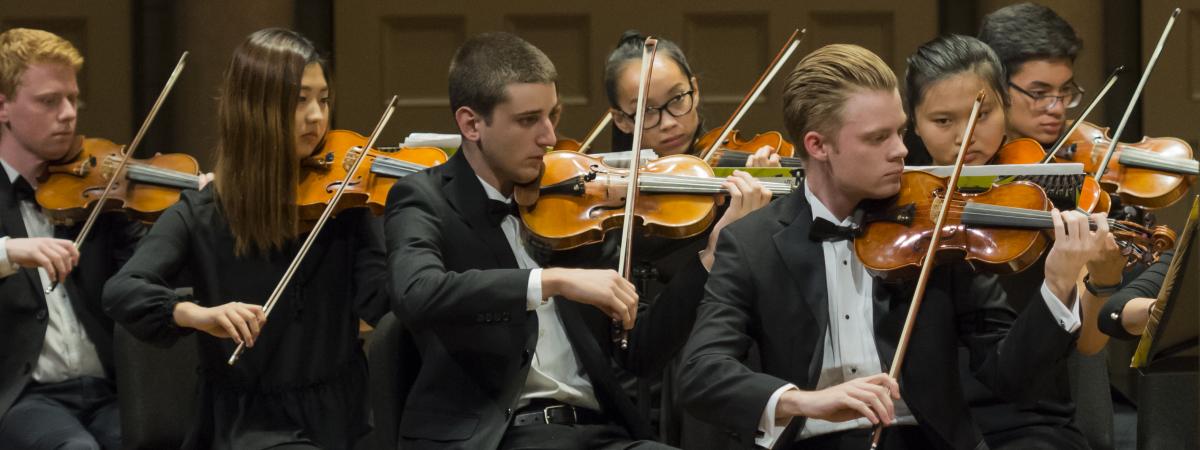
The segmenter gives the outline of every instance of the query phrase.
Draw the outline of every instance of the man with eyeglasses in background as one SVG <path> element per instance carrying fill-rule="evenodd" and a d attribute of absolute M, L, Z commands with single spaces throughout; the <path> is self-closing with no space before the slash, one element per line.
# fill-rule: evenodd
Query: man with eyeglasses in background
<path fill-rule="evenodd" d="M 1048 7 L 1030 3 L 1023 3 L 999 9 L 987 15 L 983 20 L 978 38 L 990 45 L 1001 60 L 1007 73 L 1009 94 L 1012 100 L 1007 114 L 1009 138 L 1029 137 L 1048 147 L 1054 143 L 1065 129 L 1066 111 L 1079 105 L 1084 91 L 1075 81 L 1073 64 L 1083 44 L 1069 23 Z"/>
<path fill-rule="evenodd" d="M 1082 42 L 1069 23 L 1051 9 L 1041 5 L 1022 3 L 998 9 L 984 17 L 978 38 L 991 46 L 1004 66 L 1010 103 L 1007 116 L 1009 139 L 1029 137 L 1050 148 L 1065 130 L 1067 110 L 1079 105 L 1084 93 L 1074 79 L 1074 62 L 1082 47 Z M 992 450 L 1081 450 L 1112 447 L 1111 430 L 1095 429 L 1102 420 L 1112 421 L 1105 356 L 1078 358 L 1073 354 L 1065 365 L 1071 369 L 1053 371 L 1053 375 L 1039 379 L 1028 397 L 1016 402 L 1002 401 L 983 384 L 969 376 L 962 377 L 963 389 L 971 413 Z M 999 278 L 1009 300 L 1020 300 L 1036 283 L 1045 260 L 1024 271 Z M 1012 301 L 1011 307 L 1021 312 L 1026 305 Z M 1084 421 L 1077 421 L 1076 410 L 1084 411 Z M 968 361 L 960 356 L 960 371 Z M 1120 208 L 1114 207 L 1113 213 L 1125 213 Z"/>

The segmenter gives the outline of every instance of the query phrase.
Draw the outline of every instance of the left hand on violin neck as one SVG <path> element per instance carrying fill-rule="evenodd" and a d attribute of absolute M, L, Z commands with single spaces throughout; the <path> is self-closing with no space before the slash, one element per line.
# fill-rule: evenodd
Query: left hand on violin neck
<path fill-rule="evenodd" d="M 1094 214 L 1090 217 L 1076 211 L 1060 212 L 1056 209 L 1051 212 L 1054 225 L 1054 244 L 1046 258 L 1045 269 L 1045 280 L 1052 293 L 1069 307 L 1073 305 L 1074 298 L 1071 294 L 1074 290 L 1079 274 L 1085 265 L 1100 258 L 1102 253 L 1111 241 L 1106 214 Z M 1089 222 L 1096 222 L 1096 231 L 1091 231 Z"/>

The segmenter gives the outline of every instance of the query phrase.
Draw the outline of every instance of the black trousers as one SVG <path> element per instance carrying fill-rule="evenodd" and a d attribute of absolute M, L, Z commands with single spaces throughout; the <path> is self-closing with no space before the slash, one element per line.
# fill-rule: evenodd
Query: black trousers
<path fill-rule="evenodd" d="M 671 449 L 675 448 L 657 442 L 649 441 L 633 441 L 625 429 L 617 424 L 572 425 L 539 424 L 508 428 L 499 446 L 499 450 L 592 450 L 616 450 L 625 449 L 648 450 Z"/>
<path fill-rule="evenodd" d="M 31 382 L 9 410 L 0 421 L 0 448 L 13 449 L 115 450 L 121 448 L 119 411 L 114 385 L 110 380 L 87 377 L 82 377 L 58 383 L 42 384 Z"/>
<path fill-rule="evenodd" d="M 1077 430 L 1072 427 L 1044 425 L 1030 425 L 1003 432 L 990 433 L 985 436 L 985 440 L 991 450 L 1088 450 L 1090 447 L 1085 437 Z"/>
<path fill-rule="evenodd" d="M 870 448 L 872 429 L 856 429 L 818 436 L 794 442 L 790 445 L 776 444 L 775 449 L 798 450 L 866 450 Z M 878 447 L 881 450 L 921 450 L 933 447 L 918 426 L 895 426 L 885 428 Z"/>

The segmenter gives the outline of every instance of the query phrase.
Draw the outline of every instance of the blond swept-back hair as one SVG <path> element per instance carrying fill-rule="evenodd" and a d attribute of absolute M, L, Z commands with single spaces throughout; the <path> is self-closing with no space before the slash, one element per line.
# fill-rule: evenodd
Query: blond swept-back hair
<path fill-rule="evenodd" d="M 68 41 L 52 33 L 40 30 L 21 28 L 14 28 L 0 34 L 0 94 L 11 97 L 18 87 L 21 77 L 30 65 L 39 62 L 55 62 L 70 65 L 76 72 L 82 67 L 83 58 L 77 49 Z"/>
<path fill-rule="evenodd" d="M 862 90 L 895 90 L 898 84 L 895 74 L 876 54 L 860 46 L 848 44 L 832 44 L 820 48 L 803 58 L 788 76 L 783 98 L 785 126 L 793 141 L 801 146 L 806 133 L 814 130 L 833 140 L 841 126 L 843 106 L 852 93 Z M 802 151 L 799 156 L 807 158 L 807 151 Z"/>

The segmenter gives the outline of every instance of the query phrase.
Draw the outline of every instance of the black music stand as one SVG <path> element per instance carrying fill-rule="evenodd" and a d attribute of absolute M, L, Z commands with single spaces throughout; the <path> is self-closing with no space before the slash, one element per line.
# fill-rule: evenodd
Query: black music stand
<path fill-rule="evenodd" d="M 1197 227 L 1200 216 L 1200 196 L 1195 196 L 1189 217 L 1176 248 L 1175 254 L 1146 329 L 1130 364 L 1141 373 L 1138 388 L 1138 449 L 1169 449 L 1200 448 L 1200 437 L 1198 433 L 1200 418 L 1196 412 L 1200 407 L 1200 336 L 1200 293 L 1196 292 L 1195 284 L 1187 285 L 1183 280 L 1200 276 L 1200 255 L 1197 246 Z"/>

